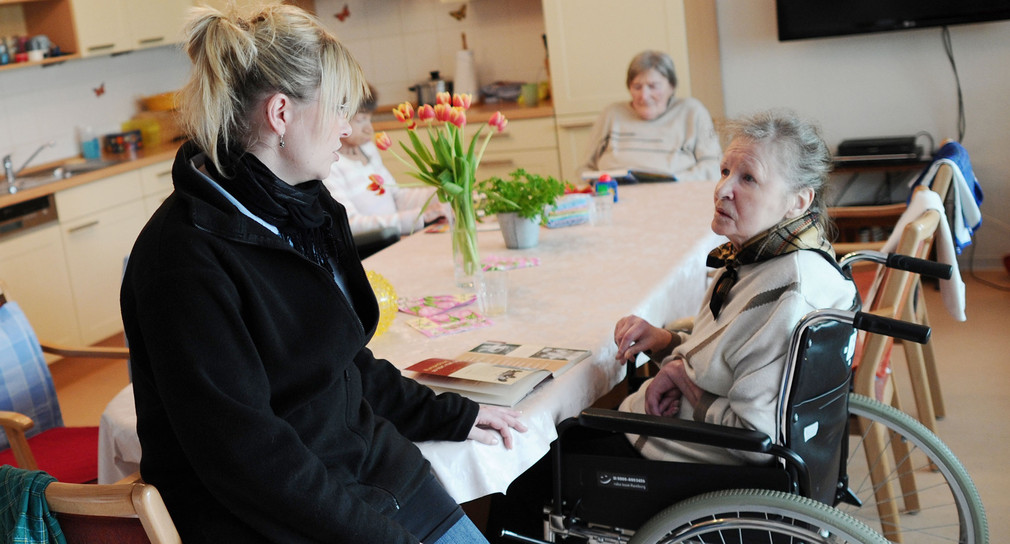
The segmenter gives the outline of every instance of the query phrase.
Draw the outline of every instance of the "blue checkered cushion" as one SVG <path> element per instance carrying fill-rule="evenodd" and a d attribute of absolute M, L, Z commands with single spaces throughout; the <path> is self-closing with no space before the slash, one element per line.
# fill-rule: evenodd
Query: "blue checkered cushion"
<path fill-rule="evenodd" d="M 51 428 L 64 426 L 52 378 L 38 340 L 25 315 L 16 302 L 8 301 L 0 307 L 0 410 L 20 412 L 31 418 L 36 425 L 28 432 L 29 437 Z M 0 450 L 9 447 L 6 436 L 0 432 Z"/>

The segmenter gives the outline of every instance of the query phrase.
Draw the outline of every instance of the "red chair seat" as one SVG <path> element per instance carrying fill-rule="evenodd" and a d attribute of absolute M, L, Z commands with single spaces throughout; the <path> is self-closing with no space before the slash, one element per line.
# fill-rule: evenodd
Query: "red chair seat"
<path fill-rule="evenodd" d="M 97 481 L 98 455 L 98 435 L 99 427 L 61 427 L 49 429 L 28 439 L 29 445 L 40 469 L 55 477 L 58 481 L 70 483 L 92 483 Z M 16 465 L 13 452 L 8 448 L 0 452 L 0 464 Z"/>

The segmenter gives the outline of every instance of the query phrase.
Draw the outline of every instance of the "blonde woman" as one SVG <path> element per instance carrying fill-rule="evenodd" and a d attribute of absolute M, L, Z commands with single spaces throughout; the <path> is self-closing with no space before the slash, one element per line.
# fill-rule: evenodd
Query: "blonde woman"
<path fill-rule="evenodd" d="M 354 249 L 345 212 L 320 186 L 349 130 L 347 104 L 358 104 L 367 91 L 360 69 L 344 48 L 314 18 L 294 7 L 276 4 L 229 16 L 210 8 L 195 9 L 187 28 L 192 74 L 181 95 L 181 115 L 191 139 L 178 152 L 173 171 L 174 190 L 136 241 L 125 276 L 121 300 L 125 328 L 130 347 L 144 480 L 158 486 L 185 542 L 372 542 L 395 543 L 480 541 L 484 539 L 431 475 L 429 465 L 411 441 L 472 439 L 511 446 L 511 429 L 524 430 L 514 411 L 483 407 L 457 396 L 438 396 L 404 377 L 387 361 L 375 359 L 366 346 L 379 320 L 377 304 Z"/>

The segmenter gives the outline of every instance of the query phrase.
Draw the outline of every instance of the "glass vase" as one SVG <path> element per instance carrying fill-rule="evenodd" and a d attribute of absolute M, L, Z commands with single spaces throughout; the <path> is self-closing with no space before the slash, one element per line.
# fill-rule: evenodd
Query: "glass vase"
<path fill-rule="evenodd" d="M 448 216 L 452 243 L 454 278 L 457 286 L 467 289 L 473 289 L 481 271 L 481 264 L 477 242 L 476 217 L 472 203 L 467 199 L 460 199 L 452 203 L 452 213 Z"/>

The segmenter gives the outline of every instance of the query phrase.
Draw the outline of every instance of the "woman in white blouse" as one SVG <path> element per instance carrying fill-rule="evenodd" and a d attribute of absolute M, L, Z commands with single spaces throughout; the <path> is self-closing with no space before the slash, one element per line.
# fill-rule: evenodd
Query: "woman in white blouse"
<path fill-rule="evenodd" d="M 350 120 L 352 133 L 341 140 L 342 146 L 338 153 L 340 159 L 333 163 L 329 176 L 323 182 L 333 198 L 342 204 L 346 209 L 352 233 L 356 235 L 389 227 L 397 227 L 401 235 L 411 234 L 431 222 L 445 215 L 445 206 L 434 198 L 422 214 L 422 208 L 435 191 L 426 187 L 399 187 L 384 164 L 373 140 L 374 136 L 371 119 L 376 106 L 376 96 L 374 88 L 370 97 L 364 100 L 357 112 Z M 368 187 L 375 182 L 381 184 L 385 192 L 373 191 Z"/>

